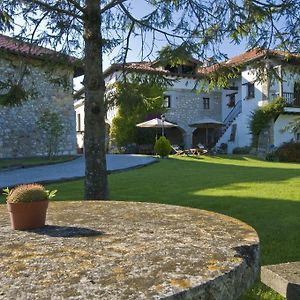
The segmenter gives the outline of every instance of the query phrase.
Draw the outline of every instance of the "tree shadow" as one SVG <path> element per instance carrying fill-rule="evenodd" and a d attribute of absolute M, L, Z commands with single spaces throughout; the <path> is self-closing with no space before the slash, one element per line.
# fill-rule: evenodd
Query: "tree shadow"
<path fill-rule="evenodd" d="M 87 228 L 82 227 L 68 226 L 46 225 L 46 226 L 41 228 L 28 230 L 26 231 L 31 232 L 41 235 L 46 235 L 52 237 L 72 238 L 77 237 L 92 237 L 101 236 L 105 234 L 103 232 Z"/>
<path fill-rule="evenodd" d="M 284 164 L 244 164 L 229 164 L 220 160 L 218 163 L 207 160 L 188 160 L 184 158 L 180 159 L 171 159 L 165 162 L 161 162 L 161 168 L 156 166 L 141 170 L 126 177 L 126 185 L 120 180 L 116 180 L 112 194 L 112 198 L 116 200 L 153 202 L 191 207 L 218 212 L 242 220 L 256 229 L 261 240 L 262 264 L 270 264 L 300 260 L 300 240 L 299 236 L 300 226 L 299 218 L 300 214 L 299 187 L 300 169 L 297 165 L 285 168 Z M 294 189 L 289 182 L 289 192 L 283 192 L 287 181 L 293 179 Z M 269 191 L 263 194 L 266 189 Z"/>

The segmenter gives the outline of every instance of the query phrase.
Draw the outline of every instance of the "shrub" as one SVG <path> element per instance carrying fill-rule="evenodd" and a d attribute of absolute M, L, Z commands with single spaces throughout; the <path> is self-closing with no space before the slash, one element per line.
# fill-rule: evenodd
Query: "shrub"
<path fill-rule="evenodd" d="M 57 191 L 56 190 L 52 191 L 49 191 L 45 189 L 43 185 L 37 184 L 23 184 L 25 185 L 20 185 L 11 190 L 7 188 L 3 190 L 3 194 L 7 195 L 6 196 L 6 201 L 10 203 L 19 203 L 39 201 L 50 199 L 54 197 Z"/>
<path fill-rule="evenodd" d="M 62 136 L 64 132 L 64 127 L 61 118 L 59 114 L 55 112 L 51 112 L 47 110 L 41 114 L 41 115 L 36 124 L 39 130 L 41 131 L 42 135 L 43 141 L 42 145 L 44 146 L 47 153 L 48 158 L 51 158 L 57 154 L 59 146 L 59 144 L 62 140 Z"/>
<path fill-rule="evenodd" d="M 276 157 L 277 156 L 279 161 L 286 162 L 300 162 L 300 144 L 298 141 L 297 143 L 293 142 L 283 143 L 275 152 Z"/>
<path fill-rule="evenodd" d="M 169 155 L 172 149 L 169 141 L 166 137 L 162 136 L 157 140 L 156 140 L 154 148 L 155 153 L 162 157 L 165 157 Z"/>
<path fill-rule="evenodd" d="M 249 154 L 251 150 L 251 147 L 247 146 L 243 147 L 237 147 L 233 149 L 233 154 Z"/>
<path fill-rule="evenodd" d="M 270 152 L 266 154 L 265 160 L 268 161 L 278 161 L 278 158 L 275 152 Z"/>

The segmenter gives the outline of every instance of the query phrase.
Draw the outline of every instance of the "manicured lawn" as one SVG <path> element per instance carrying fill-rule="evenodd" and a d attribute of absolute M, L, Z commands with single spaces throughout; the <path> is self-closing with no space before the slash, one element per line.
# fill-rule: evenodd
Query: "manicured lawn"
<path fill-rule="evenodd" d="M 226 157 L 212 157 L 206 156 L 201 158 L 175 157 L 162 160 L 158 163 L 143 168 L 121 173 L 114 174 L 109 176 L 110 191 L 111 199 L 126 201 L 136 201 L 155 202 L 194 207 L 219 212 L 242 220 L 254 227 L 260 236 L 262 265 L 300 260 L 300 164 L 266 162 L 247 157 L 238 156 Z M 54 184 L 48 187 L 59 190 L 57 200 L 73 200 L 82 199 L 83 189 L 83 180 Z M 242 299 L 283 299 L 262 285 L 258 284 Z"/>
<path fill-rule="evenodd" d="M 69 155 L 71 156 L 60 156 L 49 159 L 45 157 L 36 158 L 32 158 L 8 159 L 0 159 L 0 169 L 2 169 L 14 167 L 27 167 L 37 165 L 43 165 L 53 163 L 58 163 L 70 160 L 74 158 L 74 156 Z"/>

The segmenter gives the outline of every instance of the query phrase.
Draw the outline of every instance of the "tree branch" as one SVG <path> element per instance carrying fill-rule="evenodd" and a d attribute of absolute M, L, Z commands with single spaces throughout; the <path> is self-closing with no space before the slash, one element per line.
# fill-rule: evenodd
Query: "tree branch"
<path fill-rule="evenodd" d="M 39 5 L 41 9 L 48 11 L 53 11 L 62 14 L 66 14 L 66 15 L 80 19 L 83 19 L 83 16 L 79 15 L 74 12 L 60 8 L 56 5 L 51 5 L 39 0 L 21 0 L 24 2 L 28 4 L 35 4 Z M 71 2 L 73 0 L 67 0 Z M 75 5 L 74 7 L 76 8 Z"/>
<path fill-rule="evenodd" d="M 66 0 L 70 3 L 73 4 L 75 8 L 83 13 L 85 13 L 85 9 L 75 0 Z"/>
<path fill-rule="evenodd" d="M 169 36 L 174 38 L 185 39 L 189 37 L 174 34 L 170 33 L 167 32 L 160 29 L 154 27 L 142 21 L 137 19 L 131 15 L 131 14 L 123 4 L 124 3 L 119 3 L 119 5 L 123 11 L 131 21 L 140 25 L 144 27 L 148 28 L 152 30 L 160 33 L 166 36 Z M 123 2 L 122 0 L 121 2 Z"/>
<path fill-rule="evenodd" d="M 118 5 L 123 4 L 121 3 L 128 1 L 126 0 L 113 0 L 104 7 L 100 10 L 100 14 L 101 14 L 110 9 Z"/>

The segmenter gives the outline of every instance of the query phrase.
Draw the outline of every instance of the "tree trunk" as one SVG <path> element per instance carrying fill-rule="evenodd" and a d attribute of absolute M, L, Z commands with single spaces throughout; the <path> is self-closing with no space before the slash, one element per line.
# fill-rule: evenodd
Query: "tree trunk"
<path fill-rule="evenodd" d="M 93 200 L 108 199 L 108 190 L 106 164 L 105 149 L 105 114 L 104 101 L 105 85 L 102 66 L 102 42 L 101 27 L 100 4 L 100 0 L 86 0 L 86 11 L 84 23 L 85 59 L 84 57 L 85 69 L 84 83 L 85 89 L 85 133 L 84 137 L 85 159 L 86 163 L 85 170 L 85 193 L 84 198 L 87 200 Z"/>

